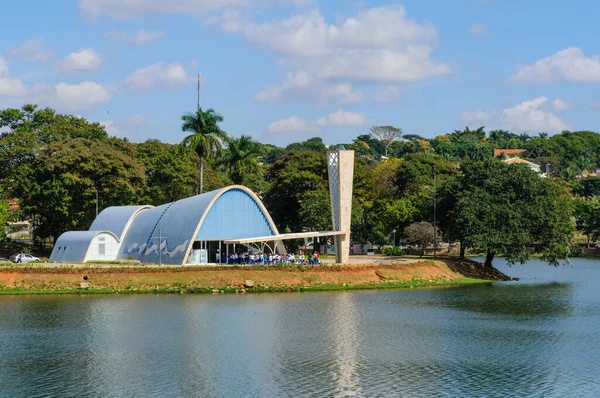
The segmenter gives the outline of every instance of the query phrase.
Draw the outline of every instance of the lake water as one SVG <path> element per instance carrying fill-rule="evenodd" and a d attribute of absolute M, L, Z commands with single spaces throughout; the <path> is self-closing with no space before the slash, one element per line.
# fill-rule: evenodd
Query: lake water
<path fill-rule="evenodd" d="M 257 396 L 264 397 L 355 396 L 467 396 L 538 396 L 543 397 L 600 396 L 600 261 L 574 259 L 574 266 L 555 268 L 535 261 L 525 266 L 506 267 L 501 259 L 494 260 L 499 269 L 524 279 L 519 282 L 441 289 L 247 295 L 107 296 L 0 296 L 0 396 L 155 397 L 186 396 L 219 397 Z"/>

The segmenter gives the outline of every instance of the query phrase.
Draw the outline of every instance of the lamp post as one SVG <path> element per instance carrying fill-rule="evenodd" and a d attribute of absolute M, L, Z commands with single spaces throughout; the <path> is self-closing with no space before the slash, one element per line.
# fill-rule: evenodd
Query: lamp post
<path fill-rule="evenodd" d="M 393 245 L 395 248 L 396 244 L 395 236 L 396 234 L 396 229 L 393 229 Z"/>
<path fill-rule="evenodd" d="M 437 251 L 437 231 L 436 227 L 437 223 L 437 201 L 436 203 L 437 197 L 436 199 L 437 191 L 437 182 L 436 169 L 434 165 L 433 170 L 433 181 L 434 185 L 433 200 L 433 223 L 434 237 L 433 235 L 434 251 L 433 256 L 434 260 L 436 259 Z"/>

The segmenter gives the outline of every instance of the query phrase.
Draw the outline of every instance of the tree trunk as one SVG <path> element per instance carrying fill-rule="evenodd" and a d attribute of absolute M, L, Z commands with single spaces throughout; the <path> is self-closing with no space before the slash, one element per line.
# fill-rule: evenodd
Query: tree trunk
<path fill-rule="evenodd" d="M 203 193 L 203 158 L 201 155 L 200 160 L 200 169 L 199 182 L 198 193 L 199 195 Z"/>
<path fill-rule="evenodd" d="M 426 248 L 426 247 L 424 244 L 421 248 L 421 251 L 420 258 L 422 258 L 425 252 Z"/>
<path fill-rule="evenodd" d="M 465 258 L 465 249 L 466 249 L 464 245 L 462 239 L 460 242 L 460 253 L 459 258 L 462 260 L 466 259 Z"/>
<path fill-rule="evenodd" d="M 493 252 L 488 251 L 486 254 L 486 257 L 484 265 L 486 267 L 492 268 L 492 262 L 495 255 L 495 253 Z"/>

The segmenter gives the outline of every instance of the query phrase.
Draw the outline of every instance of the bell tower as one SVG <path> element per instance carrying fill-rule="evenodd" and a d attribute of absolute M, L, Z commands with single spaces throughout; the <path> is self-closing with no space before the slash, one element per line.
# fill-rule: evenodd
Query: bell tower
<path fill-rule="evenodd" d="M 332 225 L 334 231 L 342 231 L 346 234 L 334 236 L 336 263 L 349 263 L 351 218 L 353 185 L 354 151 L 345 149 L 341 144 L 336 150 L 328 151 L 327 156 L 330 195 L 332 214 Z"/>

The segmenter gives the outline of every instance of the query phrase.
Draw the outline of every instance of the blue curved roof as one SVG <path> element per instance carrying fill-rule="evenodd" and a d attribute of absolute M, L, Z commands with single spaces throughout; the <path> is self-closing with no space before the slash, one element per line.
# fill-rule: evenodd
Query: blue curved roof
<path fill-rule="evenodd" d="M 95 230 L 97 231 L 71 231 L 63 233 L 58 239 L 55 245 L 48 261 L 53 262 L 71 262 L 80 263 L 84 262 L 88 249 L 93 239 L 100 233 L 109 233 L 113 235 L 115 234 L 110 231 Z M 117 240 L 119 239 L 115 236 Z"/>
<path fill-rule="evenodd" d="M 131 222 L 141 211 L 152 208 L 152 206 L 116 206 L 112 207 L 109 207 L 103 210 L 95 219 L 89 230 L 92 231 L 97 231 L 104 230 L 113 232 L 119 240 L 123 238 L 123 236 Z"/>
<path fill-rule="evenodd" d="M 185 264 L 194 240 L 220 240 L 275 235 L 279 233 L 261 202 L 249 189 L 242 186 L 232 186 L 181 200 L 144 211 L 135 217 L 123 239 L 118 257 L 123 259 L 129 257 L 145 262 L 159 263 L 158 251 L 159 233 L 161 237 L 162 262 L 166 264 Z"/>

